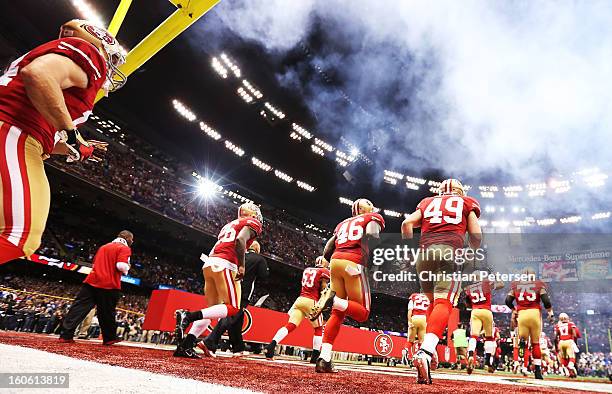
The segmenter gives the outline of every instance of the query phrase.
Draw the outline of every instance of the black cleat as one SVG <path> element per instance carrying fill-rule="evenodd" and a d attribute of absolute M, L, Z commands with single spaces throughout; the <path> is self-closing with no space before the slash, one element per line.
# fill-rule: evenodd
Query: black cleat
<path fill-rule="evenodd" d="M 264 353 L 266 358 L 269 359 L 273 359 L 273 358 L 275 354 L 275 350 L 277 343 L 275 340 L 272 340 L 266 347 L 265 353 Z"/>
<path fill-rule="evenodd" d="M 310 360 L 311 365 L 312 364 L 316 364 L 317 361 L 320 355 L 320 351 L 318 350 L 313 350 Z"/>
<path fill-rule="evenodd" d="M 188 326 L 190 322 L 187 315 L 188 311 L 180 309 L 175 311 L 175 317 L 176 321 L 175 330 L 175 339 L 177 344 L 181 343 L 185 336 L 185 331 Z"/>
<path fill-rule="evenodd" d="M 536 379 L 543 380 L 543 377 L 541 367 L 540 365 L 536 365 L 535 368 L 534 374 Z"/>
<path fill-rule="evenodd" d="M 333 303 L 334 298 L 336 294 L 335 291 L 331 290 L 331 287 L 328 285 L 323 291 L 319 299 L 312 308 L 309 318 L 311 321 L 315 321 L 321 314 L 328 311 L 332 309 Z"/>
<path fill-rule="evenodd" d="M 331 361 L 328 362 L 321 358 L 317 358 L 319 359 L 316 362 L 315 371 L 318 373 L 336 373 L 338 372 Z"/>
<path fill-rule="evenodd" d="M 174 357 L 190 358 L 195 359 L 200 359 L 201 357 L 197 354 L 193 348 L 184 348 L 180 346 L 179 345 L 173 354 Z"/>

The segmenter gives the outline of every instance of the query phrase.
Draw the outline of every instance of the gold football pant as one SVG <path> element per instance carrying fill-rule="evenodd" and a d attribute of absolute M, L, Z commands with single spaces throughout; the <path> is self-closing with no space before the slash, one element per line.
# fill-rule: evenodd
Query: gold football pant
<path fill-rule="evenodd" d="M 409 328 L 408 337 L 408 342 L 415 342 L 415 339 L 418 339 L 418 343 L 422 343 L 426 332 L 427 323 L 425 315 L 416 315 L 411 318 L 410 322 L 411 324 Z"/>
<path fill-rule="evenodd" d="M 530 339 L 531 344 L 539 344 L 540 337 L 542 329 L 541 311 L 538 309 L 526 309 L 518 311 L 518 337 L 522 339 Z"/>
<path fill-rule="evenodd" d="M 316 302 L 312 299 L 307 297 L 299 296 L 296 300 L 292 306 L 288 313 L 290 317 L 288 321 L 298 327 L 302 321 L 311 311 Z M 317 328 L 323 326 L 323 316 L 322 314 L 314 321 L 309 320 L 309 321 L 313 328 Z"/>
<path fill-rule="evenodd" d="M 473 309 L 471 313 L 470 325 L 471 329 L 471 336 L 479 336 L 484 329 L 485 337 L 490 339 L 493 335 L 493 315 L 491 311 L 486 309 Z"/>
<path fill-rule="evenodd" d="M 360 303 L 369 313 L 371 305 L 370 290 L 368 281 L 364 267 L 352 261 L 343 259 L 332 259 L 330 263 L 331 289 L 335 292 L 337 297 Z"/>
<path fill-rule="evenodd" d="M 574 345 L 574 341 L 570 339 L 571 340 L 560 340 L 559 343 L 559 354 L 562 359 L 570 359 L 575 358 Z"/>
<path fill-rule="evenodd" d="M 216 271 L 210 266 L 203 268 L 203 272 L 205 281 L 205 295 L 208 306 L 223 304 L 230 305 L 237 309 L 240 309 L 241 291 L 241 283 L 236 281 L 235 280 L 236 273 L 226 268 Z"/>
<path fill-rule="evenodd" d="M 40 245 L 42 236 L 46 223 L 50 206 L 50 190 L 48 181 L 44 170 L 42 146 L 36 139 L 10 124 L 0 122 L 0 190 L 2 194 L 0 201 L 0 264 L 5 263 L 19 257 L 32 255 Z"/>
<path fill-rule="evenodd" d="M 455 306 L 461 291 L 461 282 L 453 280 L 437 280 L 439 274 L 445 274 L 451 275 L 457 270 L 454 261 L 447 256 L 454 256 L 454 249 L 450 246 L 442 244 L 429 245 L 427 249 L 418 255 L 416 263 L 416 268 L 423 293 L 428 294 L 433 294 L 433 299 L 446 299 L 450 302 L 452 306 Z"/>

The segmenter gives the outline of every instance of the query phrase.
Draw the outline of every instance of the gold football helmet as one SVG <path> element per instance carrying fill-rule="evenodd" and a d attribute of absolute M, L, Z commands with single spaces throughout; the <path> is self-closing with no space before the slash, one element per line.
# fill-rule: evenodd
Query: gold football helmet
<path fill-rule="evenodd" d="M 361 214 L 374 212 L 374 206 L 370 200 L 364 198 L 360 198 L 360 199 L 355 200 L 353 204 L 352 205 L 352 216 L 356 216 Z"/>
<path fill-rule="evenodd" d="M 439 189 L 439 195 L 448 194 L 455 194 L 463 196 L 465 195 L 465 190 L 461 182 L 457 179 L 451 179 L 447 179 L 442 182 Z"/>
<path fill-rule="evenodd" d="M 126 82 L 127 78 L 118 68 L 125 63 L 125 51 L 119 44 L 113 35 L 104 29 L 94 25 L 89 22 L 84 20 L 74 19 L 63 24 L 60 29 L 60 38 L 71 37 L 75 37 L 80 38 L 94 45 L 105 58 L 107 67 L 107 76 L 104 89 L 108 91 L 115 91 L 122 87 Z"/>
<path fill-rule="evenodd" d="M 569 322 L 570 320 L 569 316 L 565 313 L 561 313 L 559 316 L 559 321 L 562 322 Z"/>
<path fill-rule="evenodd" d="M 248 202 L 241 205 L 238 209 L 238 218 L 250 217 L 257 218 L 263 224 L 263 217 L 260 208 L 252 202 Z"/>

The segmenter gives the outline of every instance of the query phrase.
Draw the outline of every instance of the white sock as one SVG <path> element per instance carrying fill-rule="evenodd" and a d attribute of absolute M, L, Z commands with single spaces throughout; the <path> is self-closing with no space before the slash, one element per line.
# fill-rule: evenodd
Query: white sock
<path fill-rule="evenodd" d="M 219 305 L 214 305 L 207 308 L 201 310 L 203 318 L 206 319 L 219 319 L 227 317 L 228 312 L 227 307 L 225 304 L 217 304 Z"/>
<path fill-rule="evenodd" d="M 541 366 L 542 364 L 542 360 L 540 359 L 533 359 L 533 364 L 537 366 Z"/>
<path fill-rule="evenodd" d="M 273 338 L 273 341 L 276 341 L 277 344 L 281 342 L 288 334 L 289 333 L 287 328 L 285 327 L 283 327 L 279 329 Z"/>
<path fill-rule="evenodd" d="M 485 353 L 490 354 L 494 354 L 497 346 L 495 341 L 485 341 L 484 345 L 484 349 Z"/>
<path fill-rule="evenodd" d="M 329 362 L 331 361 L 332 351 L 332 344 L 328 343 L 322 343 L 321 348 L 321 352 L 320 357 L 324 359 L 325 361 Z"/>
<path fill-rule="evenodd" d="M 436 334 L 430 333 L 426 333 L 426 334 L 420 348 L 429 352 L 433 354 L 435 351 L 436 353 L 436 347 L 439 341 L 439 339 Z"/>
<path fill-rule="evenodd" d="M 333 301 L 333 309 L 336 309 L 341 311 L 345 311 L 348 307 L 348 301 L 347 299 L 343 299 L 336 296 Z"/>
<path fill-rule="evenodd" d="M 192 334 L 193 335 L 197 338 L 207 329 L 211 322 L 211 320 L 207 319 L 202 319 L 204 320 L 199 320 L 194 322 L 191 327 L 188 334 Z"/>
<path fill-rule="evenodd" d="M 313 350 L 319 350 L 321 349 L 322 341 L 322 336 L 313 336 Z"/>
<path fill-rule="evenodd" d="M 470 351 L 471 352 L 475 351 L 477 345 L 477 341 L 476 338 L 474 338 L 470 337 L 468 341 L 468 355 Z"/>

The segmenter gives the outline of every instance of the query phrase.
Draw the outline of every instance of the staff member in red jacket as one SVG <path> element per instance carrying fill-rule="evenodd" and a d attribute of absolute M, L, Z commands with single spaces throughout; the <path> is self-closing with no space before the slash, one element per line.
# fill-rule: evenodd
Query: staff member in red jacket
<path fill-rule="evenodd" d="M 130 231 L 125 230 L 120 232 L 115 240 L 100 247 L 94 258 L 93 269 L 86 278 L 81 289 L 64 320 L 62 326 L 62 332 L 60 336 L 60 342 L 74 342 L 73 337 L 76 328 L 84 319 L 92 308 L 96 305 L 98 318 L 102 334 L 104 345 L 111 345 L 120 341 L 116 334 L 117 328 L 115 320 L 116 305 L 121 296 L 121 274 L 127 274 L 130 267 L 131 246 L 134 238 Z"/>

